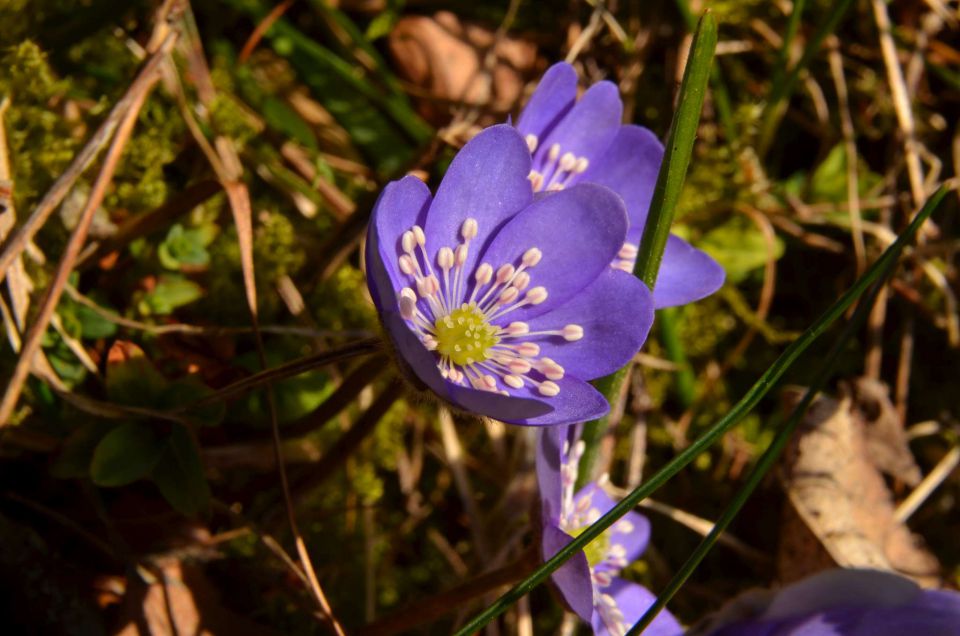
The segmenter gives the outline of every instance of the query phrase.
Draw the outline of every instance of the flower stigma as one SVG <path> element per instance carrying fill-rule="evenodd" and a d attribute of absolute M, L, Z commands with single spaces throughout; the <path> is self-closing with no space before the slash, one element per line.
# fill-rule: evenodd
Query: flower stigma
<path fill-rule="evenodd" d="M 449 358 L 455 365 L 464 366 L 484 361 L 491 357 L 491 348 L 500 342 L 500 338 L 496 335 L 500 328 L 489 324 L 486 317 L 474 303 L 463 305 L 449 314 L 438 318 L 434 325 L 438 353 Z"/>

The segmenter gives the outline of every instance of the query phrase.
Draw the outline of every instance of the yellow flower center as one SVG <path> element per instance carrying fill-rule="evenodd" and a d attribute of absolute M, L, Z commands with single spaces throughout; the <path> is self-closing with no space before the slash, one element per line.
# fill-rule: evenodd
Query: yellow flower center
<path fill-rule="evenodd" d="M 584 552 L 587 558 L 589 566 L 592 568 L 606 559 L 610 546 L 609 538 L 605 532 L 592 541 L 584 548 Z M 567 530 L 568 534 L 575 538 L 584 532 L 590 526 L 584 526 L 574 530 Z"/>
<path fill-rule="evenodd" d="M 496 335 L 498 328 L 488 323 L 484 315 L 475 303 L 465 304 L 446 315 L 437 319 L 434 325 L 438 353 L 447 357 L 456 365 L 465 366 L 490 358 L 489 349 L 498 343 L 500 338 Z"/>

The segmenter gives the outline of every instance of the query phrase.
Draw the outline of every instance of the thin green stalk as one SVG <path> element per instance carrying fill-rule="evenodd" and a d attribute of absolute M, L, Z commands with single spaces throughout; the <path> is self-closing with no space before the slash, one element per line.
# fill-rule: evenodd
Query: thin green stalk
<path fill-rule="evenodd" d="M 801 72 L 807 67 L 814 55 L 818 53 L 821 45 L 826 36 L 833 32 L 854 0 L 838 0 L 831 10 L 827 18 L 814 35 L 808 42 L 800 59 L 790 70 L 782 82 L 773 82 L 769 96 L 764 110 L 758 147 L 758 152 L 762 158 L 768 151 L 774 135 L 787 106 L 787 100 L 792 93 Z"/>
<path fill-rule="evenodd" d="M 641 242 L 634 274 L 653 290 L 678 199 L 682 188 L 699 124 L 699 120 L 717 40 L 717 26 L 712 14 L 708 11 L 701 19 L 694 36 L 690 54 L 678 96 L 678 108 L 674 115 L 666 144 L 665 156 L 659 172 Z M 609 416 L 585 423 L 583 435 L 585 451 L 578 469 L 582 480 L 592 478 L 599 452 L 598 445 L 609 424 Z M 615 404 L 627 375 L 627 368 L 598 380 L 595 385 L 611 405 Z"/>
<path fill-rule="evenodd" d="M 791 13 L 788 19 L 787 27 L 783 38 L 776 65 L 774 69 L 772 84 L 772 93 L 778 92 L 777 88 L 784 80 L 787 74 L 787 69 L 789 64 L 790 50 L 798 29 L 805 6 L 807 0 L 795 0 Z"/>
<path fill-rule="evenodd" d="M 653 290 L 689 163 L 699 124 L 701 110 L 706 90 L 717 41 L 717 25 L 712 13 L 706 12 L 701 19 L 694 36 L 690 53 L 678 96 L 678 105 L 672 121 L 666 144 L 666 150 L 652 197 L 649 214 L 644 229 L 634 270 L 634 274 Z"/>
<path fill-rule="evenodd" d="M 719 63 L 711 69 L 710 78 L 713 100 L 718 120 L 728 141 L 733 142 L 737 137 L 737 130 L 733 120 L 732 104 Z M 690 8 L 688 0 L 676 0 L 677 6 L 689 30 L 694 31 L 697 25 L 697 20 Z"/>
<path fill-rule="evenodd" d="M 659 324 L 661 337 L 668 359 L 677 366 L 675 377 L 675 390 L 681 405 L 684 409 L 689 408 L 694 402 L 696 390 L 696 378 L 687 360 L 679 335 L 678 322 L 680 318 L 680 311 L 675 307 L 660 309 L 660 320 Z"/>
<path fill-rule="evenodd" d="M 599 457 L 600 443 L 611 422 L 612 418 L 622 411 L 618 406 L 618 402 L 623 395 L 623 386 L 632 367 L 632 363 L 611 374 L 593 382 L 595 388 L 605 396 L 611 406 L 611 411 L 601 418 L 584 423 L 580 438 L 584 443 L 584 451 L 578 467 L 577 491 L 596 478 L 595 471 Z"/>
<path fill-rule="evenodd" d="M 650 624 L 691 575 L 735 518 L 747 500 L 778 459 L 814 399 L 832 373 L 836 361 L 871 310 L 895 262 L 891 260 L 886 263 L 881 274 L 881 280 L 874 284 L 867 298 L 860 303 L 826 357 L 800 402 L 796 406 L 787 421 L 777 433 L 771 443 L 762 455 L 742 486 L 710 532 L 703 540 L 658 596 L 655 602 L 631 629 L 626 636 L 640 634 Z"/>
<path fill-rule="evenodd" d="M 458 631 L 456 636 L 468 636 L 476 632 L 545 580 L 571 557 L 582 550 L 624 515 L 653 493 L 715 442 L 746 415 L 777 383 L 796 360 L 890 266 L 923 223 L 938 206 L 948 191 L 941 187 L 928 201 L 907 229 L 851 287 L 821 315 L 817 321 L 786 349 L 731 410 L 692 444 L 623 499 L 607 513 L 585 530 L 529 576 L 503 595 L 492 605 L 472 619 Z"/>

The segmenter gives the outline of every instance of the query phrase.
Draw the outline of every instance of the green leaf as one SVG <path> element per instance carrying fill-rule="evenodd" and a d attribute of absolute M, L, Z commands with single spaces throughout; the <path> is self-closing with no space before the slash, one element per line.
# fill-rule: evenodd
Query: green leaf
<path fill-rule="evenodd" d="M 315 410 L 333 391 L 335 387 L 329 380 L 329 376 L 321 371 L 314 370 L 273 383 L 278 422 L 282 424 L 296 420 Z M 255 391 L 236 403 L 234 415 L 242 419 L 265 424 L 269 422 L 269 412 L 264 391 Z M 260 370 L 258 359 L 253 353 L 237 360 L 238 364 L 255 373 Z M 272 349 L 267 352 L 267 366 L 271 367 L 281 365 L 286 359 L 282 350 Z"/>
<path fill-rule="evenodd" d="M 296 140 L 308 149 L 314 150 L 318 148 L 316 137 L 312 129 L 295 111 L 282 101 L 272 96 L 265 98 L 260 107 L 260 111 L 268 125 L 284 135 Z"/>
<path fill-rule="evenodd" d="M 152 408 L 158 407 L 157 398 L 167 386 L 167 381 L 160 373 L 138 345 L 128 341 L 121 340 L 114 343 L 108 352 L 105 385 L 107 396 L 111 402 L 125 405 Z"/>
<path fill-rule="evenodd" d="M 164 452 L 164 444 L 157 436 L 151 426 L 137 422 L 131 422 L 119 426 L 105 436 L 96 447 L 90 466 L 90 477 L 97 486 L 110 487 L 122 486 L 148 476 Z"/>
<path fill-rule="evenodd" d="M 51 476 L 62 479 L 74 479 L 85 478 L 89 476 L 91 463 L 94 452 L 101 440 L 115 427 L 115 423 L 99 419 L 84 422 L 71 432 L 61 445 L 58 453 L 54 459 L 50 469 Z"/>
<path fill-rule="evenodd" d="M 159 410 L 173 410 L 179 407 L 196 402 L 214 392 L 197 377 L 192 375 L 170 383 L 160 394 L 157 401 Z M 225 414 L 226 407 L 223 401 L 217 401 L 213 403 L 190 411 L 191 420 L 203 425 L 215 425 L 221 422 Z"/>
<path fill-rule="evenodd" d="M 764 236 L 754 224 L 740 217 L 736 217 L 709 232 L 696 244 L 716 260 L 724 269 L 730 282 L 735 283 L 741 282 L 753 271 L 764 266 L 768 257 L 768 247 Z M 773 255 L 775 260 L 779 259 L 784 251 L 784 242 L 775 235 Z"/>
<path fill-rule="evenodd" d="M 205 512 L 210 505 L 210 491 L 204 473 L 199 451 L 189 431 L 183 426 L 178 424 L 173 426 L 171 433 L 163 447 L 162 455 L 153 468 L 151 478 L 170 505 L 185 516 L 192 516 Z"/>
<path fill-rule="evenodd" d="M 138 310 L 145 315 L 168 315 L 178 308 L 199 299 L 203 294 L 202 288 L 196 283 L 188 279 L 177 276 L 161 276 L 153 290 L 145 295 L 138 304 Z"/>
<path fill-rule="evenodd" d="M 209 264 L 210 256 L 206 249 L 206 232 L 196 229 L 185 229 L 181 224 L 174 224 L 170 229 L 165 239 L 158 247 L 158 257 L 162 265 L 169 269 L 179 271 L 184 265 L 195 268 L 203 267 Z"/>

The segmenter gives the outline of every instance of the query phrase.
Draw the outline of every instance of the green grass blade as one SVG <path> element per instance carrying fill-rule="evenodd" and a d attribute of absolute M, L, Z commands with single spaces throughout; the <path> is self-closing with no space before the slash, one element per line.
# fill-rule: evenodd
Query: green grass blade
<path fill-rule="evenodd" d="M 678 108 L 674 115 L 666 144 L 665 157 L 660 169 L 634 272 L 652 290 L 654 286 L 677 203 L 683 184 L 695 140 L 717 40 L 717 24 L 711 13 L 707 12 L 701 19 L 694 36 L 690 54 L 678 96 Z M 578 485 L 592 480 L 599 452 L 598 445 L 609 424 L 609 416 L 585 423 L 582 438 L 585 444 L 585 450 L 578 471 Z M 616 404 L 628 373 L 626 368 L 596 381 L 595 386 L 605 396 L 612 407 Z"/>
<path fill-rule="evenodd" d="M 715 442 L 728 430 L 742 419 L 776 384 L 799 356 L 874 283 L 892 262 L 897 260 L 900 253 L 922 224 L 939 205 L 948 191 L 941 187 L 928 201 L 907 229 L 853 285 L 821 315 L 819 319 L 786 349 L 731 410 L 691 445 L 623 499 L 618 504 L 559 551 L 556 555 L 503 595 L 492 605 L 472 619 L 457 632 L 457 636 L 467 636 L 478 631 L 522 597 L 544 581 L 563 564 L 676 474 Z"/>
<path fill-rule="evenodd" d="M 762 455 L 742 486 L 709 533 L 701 542 L 659 595 L 654 603 L 631 629 L 626 636 L 640 634 L 651 623 L 687 580 L 716 543 L 720 536 L 730 525 L 759 484 L 776 462 L 818 392 L 822 389 L 832 372 L 837 359 L 871 310 L 885 282 L 880 279 L 873 287 L 867 298 L 860 304 L 831 349 L 803 397 Z M 885 263 L 880 275 L 884 280 L 897 262 L 890 260 Z"/>
<path fill-rule="evenodd" d="M 678 105 L 672 121 L 663 162 L 660 169 L 651 202 L 650 211 L 644 228 L 634 272 L 650 289 L 654 289 L 662 257 L 689 163 L 699 124 L 701 110 L 706 91 L 717 41 L 717 25 L 712 13 L 706 12 L 701 19 L 694 36 L 689 57 L 678 96 Z"/>
<path fill-rule="evenodd" d="M 808 42 L 800 59 L 790 70 L 782 81 L 774 81 L 764 110 L 758 145 L 758 151 L 761 157 L 768 151 L 783 114 L 786 109 L 786 103 L 794 88 L 801 73 L 809 64 L 812 58 L 817 54 L 824 39 L 837 28 L 838 24 L 854 0 L 839 0 L 831 9 L 829 14 L 824 22 Z"/>

